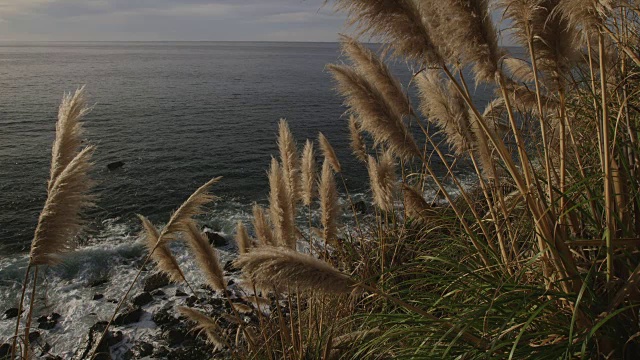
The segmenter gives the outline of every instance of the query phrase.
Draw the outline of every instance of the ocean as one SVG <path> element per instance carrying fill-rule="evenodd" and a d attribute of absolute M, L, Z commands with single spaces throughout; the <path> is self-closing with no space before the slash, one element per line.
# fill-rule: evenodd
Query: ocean
<path fill-rule="evenodd" d="M 350 193 L 366 200 L 366 169 L 350 155 L 345 109 L 325 65 L 344 61 L 337 43 L 192 42 L 52 42 L 48 43 L 0 43 L 0 208 L 0 311 L 15 305 L 27 259 L 26 255 L 45 196 L 57 110 L 63 94 L 84 85 L 93 110 L 85 117 L 86 141 L 97 146 L 92 177 L 98 181 L 96 206 L 87 213 L 87 230 L 79 237 L 80 249 L 61 265 L 48 270 L 49 304 L 67 304 L 62 317 L 69 321 L 61 331 L 60 347 L 68 346 L 75 336 L 73 319 L 89 314 L 98 317 L 108 314 L 113 305 L 98 306 L 85 299 L 95 290 L 87 289 L 88 283 L 101 276 L 113 279 L 102 292 L 115 298 L 121 293 L 143 250 L 137 241 L 138 223 L 136 214 L 145 215 L 159 225 L 199 186 L 213 177 L 223 176 L 223 180 L 212 189 L 220 198 L 201 219 L 204 225 L 229 237 L 237 220 L 249 221 L 253 202 L 265 204 L 268 191 L 266 172 L 272 156 L 276 156 L 277 124 L 280 118 L 286 118 L 301 148 L 306 138 L 316 139 L 319 131 L 324 133 L 336 149 Z M 405 62 L 392 62 L 391 67 L 405 86 L 411 81 L 412 70 Z M 9 336 L 13 322 L 0 320 L 0 340 Z M 477 102 L 489 101 L 490 91 L 476 88 Z M 118 161 L 125 163 L 121 168 L 110 171 L 106 165 Z M 232 255 L 223 251 L 223 259 Z"/>

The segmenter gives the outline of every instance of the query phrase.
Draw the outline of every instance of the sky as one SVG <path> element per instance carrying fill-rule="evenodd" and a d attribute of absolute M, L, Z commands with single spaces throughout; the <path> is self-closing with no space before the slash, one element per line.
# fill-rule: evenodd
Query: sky
<path fill-rule="evenodd" d="M 344 16 L 335 13 L 330 5 L 323 6 L 325 0 L 0 0 L 0 41 L 291 41 L 336 41 L 339 33 L 344 29 Z"/>

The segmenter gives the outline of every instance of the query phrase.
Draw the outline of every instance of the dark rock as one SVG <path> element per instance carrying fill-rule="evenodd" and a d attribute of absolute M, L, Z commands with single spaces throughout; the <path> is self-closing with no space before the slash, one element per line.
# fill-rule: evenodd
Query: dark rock
<path fill-rule="evenodd" d="M 120 331 L 114 332 L 116 333 L 111 332 L 111 336 L 108 337 L 107 341 L 107 345 L 110 347 L 115 345 L 122 341 L 124 338 L 124 336 L 122 332 Z"/>
<path fill-rule="evenodd" d="M 198 300 L 197 297 L 192 295 L 193 296 L 188 297 L 186 301 L 186 305 L 190 307 L 192 307 L 197 301 Z"/>
<path fill-rule="evenodd" d="M 10 357 L 11 348 L 11 345 L 7 343 L 3 343 L 5 344 L 0 345 L 0 358 Z"/>
<path fill-rule="evenodd" d="M 165 292 L 159 289 L 153 291 L 152 290 L 151 295 L 161 297 L 161 296 L 165 296 L 166 294 Z"/>
<path fill-rule="evenodd" d="M 226 301 L 220 298 L 212 298 L 209 300 L 209 304 L 211 304 L 214 308 L 215 309 L 219 309 L 224 307 L 226 303 Z"/>
<path fill-rule="evenodd" d="M 38 331 L 32 331 L 34 332 L 30 332 L 28 338 L 30 343 L 33 343 L 40 339 L 41 335 Z"/>
<path fill-rule="evenodd" d="M 84 344 L 85 342 L 84 350 L 77 359 L 81 360 L 88 359 L 90 354 L 95 350 L 96 356 L 92 359 L 97 359 L 104 360 L 111 359 L 108 343 L 114 332 L 109 331 L 103 340 L 99 342 L 98 341 L 101 337 L 108 323 L 107 321 L 101 321 L 94 324 L 89 330 L 89 333 L 85 337 Z"/>
<path fill-rule="evenodd" d="M 94 293 L 93 300 L 99 300 L 104 298 L 104 295 L 102 294 L 96 293 L 95 295 Z"/>
<path fill-rule="evenodd" d="M 369 212 L 369 208 L 365 202 L 363 201 L 358 201 L 352 204 L 356 212 L 363 214 L 368 214 Z"/>
<path fill-rule="evenodd" d="M 175 328 L 171 329 L 170 329 L 163 334 L 163 337 L 167 342 L 169 346 L 176 346 L 181 344 L 185 339 L 185 334 L 182 330 Z"/>
<path fill-rule="evenodd" d="M 51 350 L 52 347 L 48 342 L 44 344 L 41 349 L 41 353 L 40 355 L 41 357 L 44 356 Z"/>
<path fill-rule="evenodd" d="M 152 319 L 157 325 L 162 327 L 178 323 L 178 321 L 172 314 L 172 310 L 173 312 L 172 306 L 165 306 L 154 314 Z"/>
<path fill-rule="evenodd" d="M 14 318 L 18 316 L 19 312 L 18 308 L 11 308 L 7 310 L 4 313 L 3 319 L 10 319 Z"/>
<path fill-rule="evenodd" d="M 97 287 L 105 284 L 109 282 L 108 278 L 102 278 L 98 279 L 95 279 L 89 282 L 89 287 Z"/>
<path fill-rule="evenodd" d="M 169 352 L 168 348 L 164 346 L 161 346 L 154 351 L 153 357 L 159 359 L 164 359 L 168 358 Z"/>
<path fill-rule="evenodd" d="M 235 281 L 233 279 L 229 279 L 231 280 L 228 280 L 228 282 L 227 286 L 229 287 L 235 284 Z"/>
<path fill-rule="evenodd" d="M 144 357 L 149 356 L 153 354 L 154 349 L 153 345 L 145 342 L 137 343 L 123 355 L 125 360 L 134 359 L 140 359 Z"/>
<path fill-rule="evenodd" d="M 182 346 L 175 349 L 170 350 L 167 356 L 168 359 L 177 360 L 187 360 L 200 359 L 211 358 L 211 348 L 207 346 L 194 346 L 186 347 Z"/>
<path fill-rule="evenodd" d="M 176 297 L 181 297 L 189 295 L 183 291 L 179 289 L 176 289 L 175 294 Z"/>
<path fill-rule="evenodd" d="M 125 163 L 122 161 L 116 161 L 108 164 L 107 165 L 108 170 L 112 171 L 122 167 Z"/>
<path fill-rule="evenodd" d="M 39 329 L 47 330 L 51 330 L 55 327 L 57 323 L 59 318 L 61 317 L 60 314 L 54 313 L 50 314 L 52 315 L 46 316 L 40 316 L 37 320 Z"/>
<path fill-rule="evenodd" d="M 114 319 L 114 324 L 119 325 L 126 325 L 138 322 L 143 314 L 143 310 L 139 307 L 134 307 L 136 308 L 131 308 L 127 309 L 119 315 Z"/>
<path fill-rule="evenodd" d="M 157 289 L 168 285 L 170 281 L 168 277 L 162 273 L 156 273 L 150 276 L 145 279 L 144 286 L 144 292 L 150 292 Z"/>
<path fill-rule="evenodd" d="M 153 301 L 153 296 L 148 292 L 143 292 L 143 293 L 136 295 L 133 299 L 133 304 L 137 306 L 143 306 Z"/>
<path fill-rule="evenodd" d="M 216 247 L 222 247 L 228 245 L 228 242 L 223 236 L 208 229 L 205 229 L 205 233 L 210 243 L 211 244 Z"/>

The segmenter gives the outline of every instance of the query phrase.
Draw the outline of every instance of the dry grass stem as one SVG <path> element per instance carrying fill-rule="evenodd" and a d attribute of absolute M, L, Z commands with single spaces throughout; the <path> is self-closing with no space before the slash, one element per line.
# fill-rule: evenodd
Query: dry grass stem
<path fill-rule="evenodd" d="M 321 292 L 331 294 L 349 294 L 355 285 L 353 280 L 330 265 L 309 255 L 301 254 L 284 248 L 262 247 L 242 255 L 235 261 L 235 266 L 243 269 L 243 275 L 257 286 L 265 289 L 270 288 L 286 289 L 288 287 Z"/>

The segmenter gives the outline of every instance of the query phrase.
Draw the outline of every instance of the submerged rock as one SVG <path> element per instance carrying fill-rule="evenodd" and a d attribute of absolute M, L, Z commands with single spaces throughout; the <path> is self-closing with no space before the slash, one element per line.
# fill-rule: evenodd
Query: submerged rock
<path fill-rule="evenodd" d="M 8 309 L 4 312 L 3 319 L 11 319 L 17 317 L 19 312 L 18 308 L 12 308 Z"/>
<path fill-rule="evenodd" d="M 42 316 L 37 319 L 39 329 L 48 330 L 54 329 L 58 322 L 58 319 L 62 316 L 59 314 L 55 312 L 48 316 Z"/>
<path fill-rule="evenodd" d="M 112 171 L 120 168 L 124 166 L 125 163 L 122 161 L 117 161 L 107 164 L 107 166 L 108 170 Z"/>
<path fill-rule="evenodd" d="M 228 241 L 224 237 L 217 233 L 212 231 L 209 229 L 205 229 L 204 232 L 206 235 L 210 243 L 211 244 L 216 247 L 223 247 L 227 245 L 228 245 Z"/>

